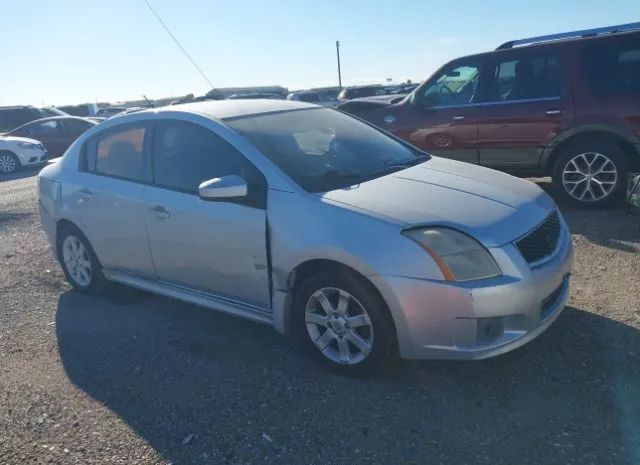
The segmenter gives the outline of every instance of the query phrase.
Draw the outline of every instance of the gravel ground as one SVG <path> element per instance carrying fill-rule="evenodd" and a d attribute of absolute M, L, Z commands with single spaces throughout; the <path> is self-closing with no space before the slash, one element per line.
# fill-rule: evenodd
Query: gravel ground
<path fill-rule="evenodd" d="M 481 464 L 640 464 L 640 213 L 628 217 L 624 211 L 576 211 L 563 207 L 572 229 L 577 254 L 569 307 L 551 328 L 527 346 L 500 357 L 478 362 L 393 362 L 373 379 L 346 379 L 323 371 L 270 328 L 146 293 L 125 290 L 109 299 L 88 297 L 70 290 L 49 250 L 37 216 L 34 173 L 27 173 L 0 181 L 0 464 L 56 463 L 69 464 Z"/>

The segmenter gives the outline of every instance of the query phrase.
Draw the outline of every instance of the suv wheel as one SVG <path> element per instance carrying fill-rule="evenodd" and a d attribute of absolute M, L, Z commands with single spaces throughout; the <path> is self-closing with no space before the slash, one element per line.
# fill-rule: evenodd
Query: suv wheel
<path fill-rule="evenodd" d="M 0 174 L 11 174 L 17 171 L 21 166 L 19 159 L 11 152 L 0 152 Z"/>
<path fill-rule="evenodd" d="M 332 369 L 346 375 L 364 375 L 375 371 L 387 357 L 393 338 L 393 326 L 385 304 L 368 283 L 361 278 L 346 272 L 322 272 L 305 279 L 296 291 L 293 302 L 296 320 L 294 328 L 295 334 L 301 338 L 302 342 L 320 362 Z"/>
<path fill-rule="evenodd" d="M 555 188 L 564 199 L 575 206 L 590 208 L 601 208 L 612 204 L 619 200 L 623 194 L 628 165 L 627 159 L 622 149 L 615 142 L 604 140 L 591 140 L 577 143 L 570 146 L 558 159 L 554 166 L 552 175 Z"/>
<path fill-rule="evenodd" d="M 107 282 L 102 272 L 102 268 L 86 237 L 76 228 L 69 225 L 61 229 L 58 235 L 57 244 L 57 253 L 67 281 L 77 290 L 87 293 L 96 294 L 100 293 L 105 289 Z"/>

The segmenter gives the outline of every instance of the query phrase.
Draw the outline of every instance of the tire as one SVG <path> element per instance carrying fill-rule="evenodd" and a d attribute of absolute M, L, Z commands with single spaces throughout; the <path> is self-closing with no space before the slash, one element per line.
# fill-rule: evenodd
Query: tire
<path fill-rule="evenodd" d="M 303 280 L 294 292 L 293 305 L 293 335 L 322 364 L 332 370 L 344 375 L 359 376 L 371 374 L 377 370 L 388 356 L 394 340 L 394 326 L 386 305 L 373 286 L 363 278 L 349 271 L 322 271 Z M 321 304 L 322 296 L 326 297 L 325 305 Z M 330 313 L 325 310 L 327 303 L 330 308 Z M 341 305 L 341 299 L 347 304 Z"/>
<path fill-rule="evenodd" d="M 14 153 L 7 151 L 0 151 L 0 175 L 7 175 L 12 174 L 16 172 L 21 168 L 21 164 L 19 159 Z"/>
<path fill-rule="evenodd" d="M 613 141 L 593 138 L 573 143 L 562 153 L 554 164 L 552 175 L 553 186 L 561 199 L 574 206 L 582 208 L 604 208 L 620 202 L 624 194 L 626 178 L 629 166 L 629 160 L 620 146 Z M 596 172 L 602 168 L 601 174 Z M 594 164 L 589 167 L 588 163 Z"/>
<path fill-rule="evenodd" d="M 60 229 L 57 239 L 57 254 L 67 281 L 71 284 L 74 289 L 89 294 L 98 295 L 104 293 L 107 287 L 108 283 L 102 271 L 102 267 L 93 250 L 89 242 L 79 229 L 68 224 Z"/>

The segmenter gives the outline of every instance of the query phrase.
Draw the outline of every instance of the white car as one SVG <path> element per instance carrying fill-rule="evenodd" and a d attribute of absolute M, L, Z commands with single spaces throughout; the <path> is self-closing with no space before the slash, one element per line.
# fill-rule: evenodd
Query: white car
<path fill-rule="evenodd" d="M 44 163 L 47 159 L 46 150 L 41 142 L 33 139 L 21 137 L 9 136 L 4 136 L 0 135 L 0 174 L 10 174 L 15 172 L 22 167 Z"/>

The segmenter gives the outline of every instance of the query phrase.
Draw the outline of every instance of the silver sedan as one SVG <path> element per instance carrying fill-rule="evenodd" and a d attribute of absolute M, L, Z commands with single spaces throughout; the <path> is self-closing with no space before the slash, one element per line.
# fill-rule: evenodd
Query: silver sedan
<path fill-rule="evenodd" d="M 545 330 L 559 316 L 567 300 L 573 250 L 567 225 L 550 197 L 533 183 L 481 167 L 433 157 L 396 138 L 339 111 L 293 101 L 247 100 L 202 102 L 149 110 L 114 118 L 84 133 L 57 162 L 50 164 L 39 174 L 39 206 L 43 226 L 69 282 L 78 290 L 93 293 L 106 291 L 110 280 L 268 324 L 297 340 L 321 361 L 344 373 L 363 373 L 373 370 L 394 350 L 404 358 L 479 359 L 504 353 L 524 344 Z"/>

